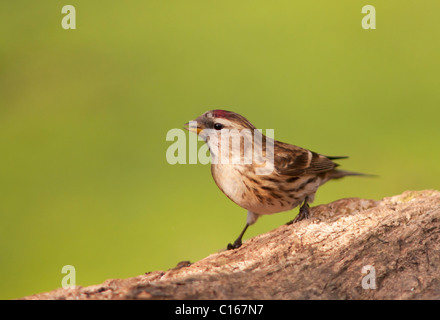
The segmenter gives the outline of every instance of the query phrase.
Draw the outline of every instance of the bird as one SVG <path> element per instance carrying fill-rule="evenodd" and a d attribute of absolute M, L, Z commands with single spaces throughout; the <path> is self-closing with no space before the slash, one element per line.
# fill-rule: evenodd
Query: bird
<path fill-rule="evenodd" d="M 213 179 L 220 190 L 231 200 L 239 206 L 247 210 L 247 215 L 245 227 L 234 242 L 227 245 L 227 250 L 238 249 L 242 244 L 242 239 L 248 227 L 254 224 L 260 216 L 291 210 L 299 206 L 299 212 L 295 218 L 286 224 L 291 224 L 309 218 L 309 204 L 313 202 L 318 188 L 329 180 L 341 178 L 347 176 L 361 176 L 366 174 L 337 169 L 339 165 L 332 160 L 346 159 L 348 156 L 326 156 L 298 146 L 278 141 L 261 133 L 256 127 L 243 116 L 231 111 L 217 109 L 207 111 L 192 121 L 185 124 L 185 129 L 195 133 L 206 142 L 211 155 L 211 171 Z M 256 156 L 256 150 L 261 150 L 260 157 Z M 265 172 L 260 172 L 263 167 L 270 168 Z M 234 145 L 233 141 L 240 142 Z"/>

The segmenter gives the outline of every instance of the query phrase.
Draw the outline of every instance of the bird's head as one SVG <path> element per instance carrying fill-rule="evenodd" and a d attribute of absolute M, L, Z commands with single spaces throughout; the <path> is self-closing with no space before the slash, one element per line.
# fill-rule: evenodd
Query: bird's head
<path fill-rule="evenodd" d="M 195 133 L 206 142 L 213 158 L 213 163 L 218 163 L 219 159 L 221 164 L 252 164 L 256 159 L 260 165 L 265 162 L 260 157 L 266 156 L 267 150 L 266 144 L 267 138 L 258 130 L 244 117 L 237 113 L 223 110 L 211 110 L 206 112 L 194 120 L 187 123 L 186 129 Z M 260 150 L 261 152 L 255 151 Z"/>
<path fill-rule="evenodd" d="M 199 134 L 205 129 L 209 129 L 221 132 L 223 129 L 230 130 L 235 129 L 239 131 L 246 129 L 253 131 L 255 128 L 248 120 L 239 114 L 230 111 L 220 110 L 211 110 L 206 112 L 194 120 L 186 124 L 186 129 L 192 132 Z"/>

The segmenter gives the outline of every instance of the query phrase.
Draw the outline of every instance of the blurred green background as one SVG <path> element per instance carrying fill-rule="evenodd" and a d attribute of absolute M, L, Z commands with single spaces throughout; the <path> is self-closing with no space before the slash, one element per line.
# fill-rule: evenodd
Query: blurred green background
<path fill-rule="evenodd" d="M 226 198 L 216 186 L 206 165 L 171 165 L 166 162 L 166 150 L 172 143 L 164 139 L 169 129 L 178 128 L 209 109 L 222 108 L 244 114 L 257 128 L 274 128 L 276 139 L 330 155 L 349 155 L 351 159 L 339 161 L 344 169 L 379 174 L 380 178 L 349 178 L 324 185 L 317 194 L 316 205 L 347 197 L 381 198 L 410 190 L 439 188 L 440 44 L 439 1 L 385 1 L 188 1 L 2 1 L 0 12 L 0 298 L 8 300 L 61 287 L 61 267 L 69 264 L 75 266 L 77 285 L 97 284 L 109 278 L 125 278 L 160 269 L 165 270 L 184 260 L 195 261 L 217 251 L 236 238 L 244 225 L 246 212 Z M 247 232 L 246 239 L 273 229 L 291 219 L 295 211 L 264 217 Z M 377 9 L 377 30 L 361 29 L 362 6 L 372 4 Z M 63 30 L 61 8 L 67 4 L 76 6 L 77 30 Z"/>

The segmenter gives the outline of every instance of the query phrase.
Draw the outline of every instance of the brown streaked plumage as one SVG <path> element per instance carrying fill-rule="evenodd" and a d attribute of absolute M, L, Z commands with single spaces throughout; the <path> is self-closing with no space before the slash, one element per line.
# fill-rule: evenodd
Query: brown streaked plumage
<path fill-rule="evenodd" d="M 299 221 L 308 217 L 309 203 L 313 202 L 317 188 L 331 179 L 337 179 L 350 175 L 364 175 L 362 174 L 337 169 L 338 165 L 331 160 L 348 158 L 325 156 L 297 146 L 281 142 L 262 135 L 260 141 L 256 138 L 257 130 L 247 119 L 236 113 L 223 110 L 212 110 L 204 113 L 196 119 L 197 127 L 189 127 L 188 130 L 195 132 L 205 140 L 211 152 L 212 157 L 218 161 L 211 164 L 211 171 L 215 182 L 222 192 L 235 203 L 248 211 L 246 226 L 237 239 L 233 244 L 228 244 L 228 249 L 234 249 L 241 246 L 243 235 L 248 227 L 254 223 L 260 215 L 269 214 L 290 210 L 302 204 L 298 216 L 290 223 Z M 257 174 L 258 169 L 264 165 L 253 157 L 254 153 L 251 152 L 252 157 L 249 161 L 249 147 L 245 147 L 248 141 L 253 150 L 262 150 L 262 155 L 265 160 L 265 165 L 273 169 L 266 174 Z M 232 140 L 237 138 L 240 143 L 240 148 L 234 147 Z M 273 154 L 267 146 L 273 143 Z M 233 162 L 234 157 L 240 159 L 240 163 Z M 225 159 L 230 161 L 220 161 Z"/>

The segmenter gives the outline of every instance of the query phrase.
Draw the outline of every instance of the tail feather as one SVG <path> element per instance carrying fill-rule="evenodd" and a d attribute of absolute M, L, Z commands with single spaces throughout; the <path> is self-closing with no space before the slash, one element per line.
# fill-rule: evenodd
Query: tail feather
<path fill-rule="evenodd" d="M 332 171 L 331 170 L 329 178 L 332 179 L 338 179 L 347 176 L 358 176 L 373 177 L 377 177 L 376 175 L 360 173 L 358 172 L 354 172 L 343 170 L 336 169 Z"/>
<path fill-rule="evenodd" d="M 344 159 L 350 158 L 347 156 L 324 156 L 327 158 L 331 160 Z"/>

